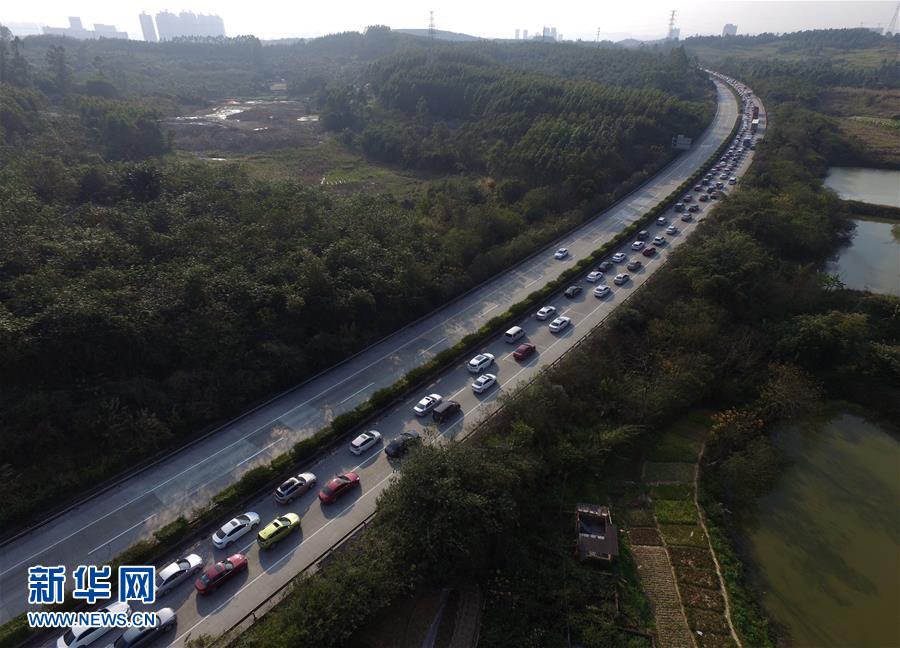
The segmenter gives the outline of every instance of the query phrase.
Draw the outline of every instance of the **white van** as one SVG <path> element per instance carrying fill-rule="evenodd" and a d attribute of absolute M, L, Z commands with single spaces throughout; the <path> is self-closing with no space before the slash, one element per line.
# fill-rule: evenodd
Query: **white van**
<path fill-rule="evenodd" d="M 525 331 L 521 327 L 515 326 L 505 332 L 504 338 L 507 343 L 514 343 L 520 339 L 525 335 Z"/>

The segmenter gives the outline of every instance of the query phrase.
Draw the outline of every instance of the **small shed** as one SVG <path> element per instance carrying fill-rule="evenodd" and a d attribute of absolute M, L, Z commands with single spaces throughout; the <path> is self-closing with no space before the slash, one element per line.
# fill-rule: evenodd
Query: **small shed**
<path fill-rule="evenodd" d="M 579 560 L 596 560 L 606 563 L 610 563 L 619 555 L 618 534 L 617 527 L 613 524 L 608 506 L 580 503 L 576 507 L 576 531 L 577 535 L 576 554 Z"/>

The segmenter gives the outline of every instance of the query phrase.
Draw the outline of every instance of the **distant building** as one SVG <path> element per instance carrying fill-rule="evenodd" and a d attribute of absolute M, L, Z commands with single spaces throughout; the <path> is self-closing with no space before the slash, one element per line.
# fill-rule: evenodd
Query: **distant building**
<path fill-rule="evenodd" d="M 195 14 L 191 12 L 182 12 L 177 15 L 167 11 L 156 13 L 156 24 L 159 40 L 164 41 L 180 37 L 225 37 L 224 21 L 217 15 Z"/>
<path fill-rule="evenodd" d="M 555 27 L 551 27 L 550 30 L 550 38 L 555 41 L 557 38 L 557 28 Z"/>
<path fill-rule="evenodd" d="M 729 23 L 724 25 L 722 33 L 722 37 L 731 36 L 736 36 L 737 30 L 737 25 L 731 24 Z"/>
<path fill-rule="evenodd" d="M 523 40 L 527 40 L 528 38 L 528 33 L 529 33 L 527 29 L 523 30 Z"/>
<path fill-rule="evenodd" d="M 153 19 L 151 15 L 142 12 L 139 16 L 139 19 L 142 31 L 144 41 L 156 43 L 159 40 L 157 34 Z"/>
<path fill-rule="evenodd" d="M 43 33 L 40 24 L 36 23 L 8 22 L 4 22 L 3 25 L 9 29 L 15 37 L 16 36 L 23 37 L 31 35 L 39 35 Z"/>
<path fill-rule="evenodd" d="M 521 30 L 517 29 L 515 31 L 515 40 L 519 40 L 520 38 L 520 31 Z"/>
<path fill-rule="evenodd" d="M 69 17 L 69 27 L 62 28 L 58 27 L 42 27 L 43 34 L 63 36 L 83 40 L 103 38 L 128 39 L 128 32 L 118 31 L 113 25 L 97 24 L 94 25 L 94 30 L 88 30 L 84 28 L 80 17 Z"/>

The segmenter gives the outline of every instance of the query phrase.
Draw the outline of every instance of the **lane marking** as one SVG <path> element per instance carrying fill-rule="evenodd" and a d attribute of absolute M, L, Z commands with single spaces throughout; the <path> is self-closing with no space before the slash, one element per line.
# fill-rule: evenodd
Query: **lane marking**
<path fill-rule="evenodd" d="M 447 337 L 445 336 L 430 346 L 423 350 L 418 353 L 422 355 L 436 346 L 442 343 L 447 340 Z"/>
<path fill-rule="evenodd" d="M 374 385 L 374 381 L 365 386 L 355 392 L 343 400 L 338 404 L 342 404 L 349 400 L 353 398 L 363 391 Z"/>

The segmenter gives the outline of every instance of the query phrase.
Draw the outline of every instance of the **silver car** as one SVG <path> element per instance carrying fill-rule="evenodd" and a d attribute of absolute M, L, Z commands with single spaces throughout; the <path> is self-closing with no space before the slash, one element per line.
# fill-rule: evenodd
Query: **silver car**
<path fill-rule="evenodd" d="M 163 596 L 185 581 L 191 579 L 202 570 L 203 561 L 197 554 L 191 554 L 173 562 L 164 568 L 157 571 L 157 580 L 156 584 L 157 596 Z"/>
<path fill-rule="evenodd" d="M 317 478 L 312 472 L 304 472 L 288 479 L 284 482 L 276 489 L 274 498 L 277 503 L 282 504 L 287 504 L 304 494 L 315 486 Z"/>
<path fill-rule="evenodd" d="M 136 648 L 150 644 L 162 634 L 174 628 L 177 621 L 176 612 L 171 608 L 163 608 L 156 612 L 158 623 L 155 627 L 135 627 L 129 629 L 112 644 L 106 648 Z"/>

